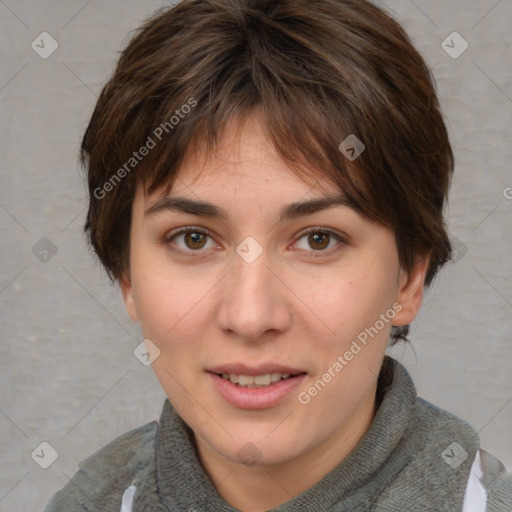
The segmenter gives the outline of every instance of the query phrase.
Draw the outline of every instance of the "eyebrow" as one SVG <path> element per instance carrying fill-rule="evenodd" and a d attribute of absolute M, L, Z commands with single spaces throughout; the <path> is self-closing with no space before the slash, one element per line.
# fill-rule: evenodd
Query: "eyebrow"
<path fill-rule="evenodd" d="M 227 211 L 220 207 L 208 202 L 194 200 L 182 197 L 170 197 L 166 196 L 159 199 L 151 206 L 147 209 L 144 215 L 149 216 L 154 215 L 163 211 L 176 211 L 206 217 L 219 219 L 226 221 L 229 216 Z M 279 222 L 315 213 L 334 206 L 344 206 L 359 211 L 356 204 L 342 193 L 335 195 L 330 195 L 319 198 L 295 202 L 284 206 L 281 210 L 279 216 Z"/>

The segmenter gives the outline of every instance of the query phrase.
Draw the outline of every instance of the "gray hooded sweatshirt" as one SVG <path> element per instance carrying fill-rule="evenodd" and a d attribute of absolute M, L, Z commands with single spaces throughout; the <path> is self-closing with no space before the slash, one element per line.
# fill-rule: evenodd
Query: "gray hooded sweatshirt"
<path fill-rule="evenodd" d="M 462 512 L 512 512 L 512 477 L 498 460 L 479 448 L 479 435 L 465 422 L 418 397 L 412 380 L 405 368 L 395 360 L 386 356 L 379 377 L 377 396 L 378 408 L 374 420 L 366 434 L 349 456 L 317 483 L 296 497 L 270 511 L 275 512 Z M 200 463 L 192 432 L 166 399 L 159 422 L 152 422 L 122 435 L 79 464 L 79 469 L 68 484 L 52 497 L 43 512 L 238 512 L 219 495 Z"/>

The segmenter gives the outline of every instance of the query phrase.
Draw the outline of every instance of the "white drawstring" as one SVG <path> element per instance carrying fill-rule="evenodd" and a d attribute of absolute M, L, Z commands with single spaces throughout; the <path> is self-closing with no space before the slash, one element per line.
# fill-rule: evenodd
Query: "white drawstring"
<path fill-rule="evenodd" d="M 471 468 L 466 490 L 463 506 L 463 512 L 482 512 L 486 510 L 487 496 L 487 490 L 482 482 L 483 474 L 482 462 L 480 454 L 480 450 L 478 450 Z"/>
<path fill-rule="evenodd" d="M 133 512 L 133 501 L 134 495 L 136 491 L 136 486 L 132 485 L 126 489 L 123 494 L 122 501 L 121 509 L 120 512 Z"/>

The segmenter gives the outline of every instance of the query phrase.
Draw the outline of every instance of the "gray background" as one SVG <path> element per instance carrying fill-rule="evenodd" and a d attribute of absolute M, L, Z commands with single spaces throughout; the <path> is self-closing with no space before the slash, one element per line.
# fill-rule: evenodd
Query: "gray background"
<path fill-rule="evenodd" d="M 170 3 L 161 1 L 99 0 L 0 0 L 1 51 L 0 90 L 0 180 L 0 293 L 2 336 L 0 347 L 0 512 L 40 510 L 51 494 L 66 483 L 77 468 L 77 462 L 123 432 L 157 418 L 165 397 L 150 369 L 134 358 L 133 349 L 141 342 L 140 329 L 128 319 L 119 292 L 111 286 L 94 258 L 89 254 L 81 233 L 86 204 L 84 181 L 77 164 L 78 145 L 98 95 L 131 31 L 155 9 Z M 389 0 L 384 5 L 394 12 L 434 70 L 457 161 L 448 215 L 450 234 L 457 239 L 458 261 L 447 266 L 430 290 L 411 334 L 413 349 L 402 345 L 391 353 L 404 362 L 415 379 L 419 395 L 469 421 L 480 433 L 483 445 L 512 469 L 512 257 L 512 198 L 512 172 L 512 0 L 449 1 Z M 31 42 L 45 30 L 60 44 L 56 52 L 44 60 L 31 47 Z M 30 456 L 44 440 L 58 451 L 59 458 L 45 471 Z M 470 44 L 468 50 L 454 60 L 440 45 L 455 30 Z"/>

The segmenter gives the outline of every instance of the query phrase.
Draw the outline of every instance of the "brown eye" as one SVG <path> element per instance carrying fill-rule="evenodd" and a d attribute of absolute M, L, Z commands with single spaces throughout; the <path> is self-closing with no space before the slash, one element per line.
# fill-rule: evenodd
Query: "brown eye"
<path fill-rule="evenodd" d="M 178 229 L 170 233 L 165 239 L 165 243 L 169 248 L 175 252 L 184 254 L 193 255 L 193 253 L 201 253 L 206 252 L 202 249 L 208 249 L 214 247 L 215 244 L 208 231 L 190 226 L 184 228 Z"/>
<path fill-rule="evenodd" d="M 206 237 L 203 233 L 195 232 L 189 232 L 184 234 L 184 240 L 187 247 L 193 250 L 202 249 L 206 242 Z"/>
<path fill-rule="evenodd" d="M 322 250 L 326 248 L 329 244 L 331 234 L 327 233 L 319 232 L 313 232 L 308 235 L 308 242 L 314 250 Z"/>
<path fill-rule="evenodd" d="M 345 238 L 341 235 L 329 229 L 317 227 L 315 228 L 310 228 L 302 234 L 294 245 L 298 249 L 309 252 L 313 256 L 321 256 L 330 254 L 342 248 L 347 243 Z"/>

